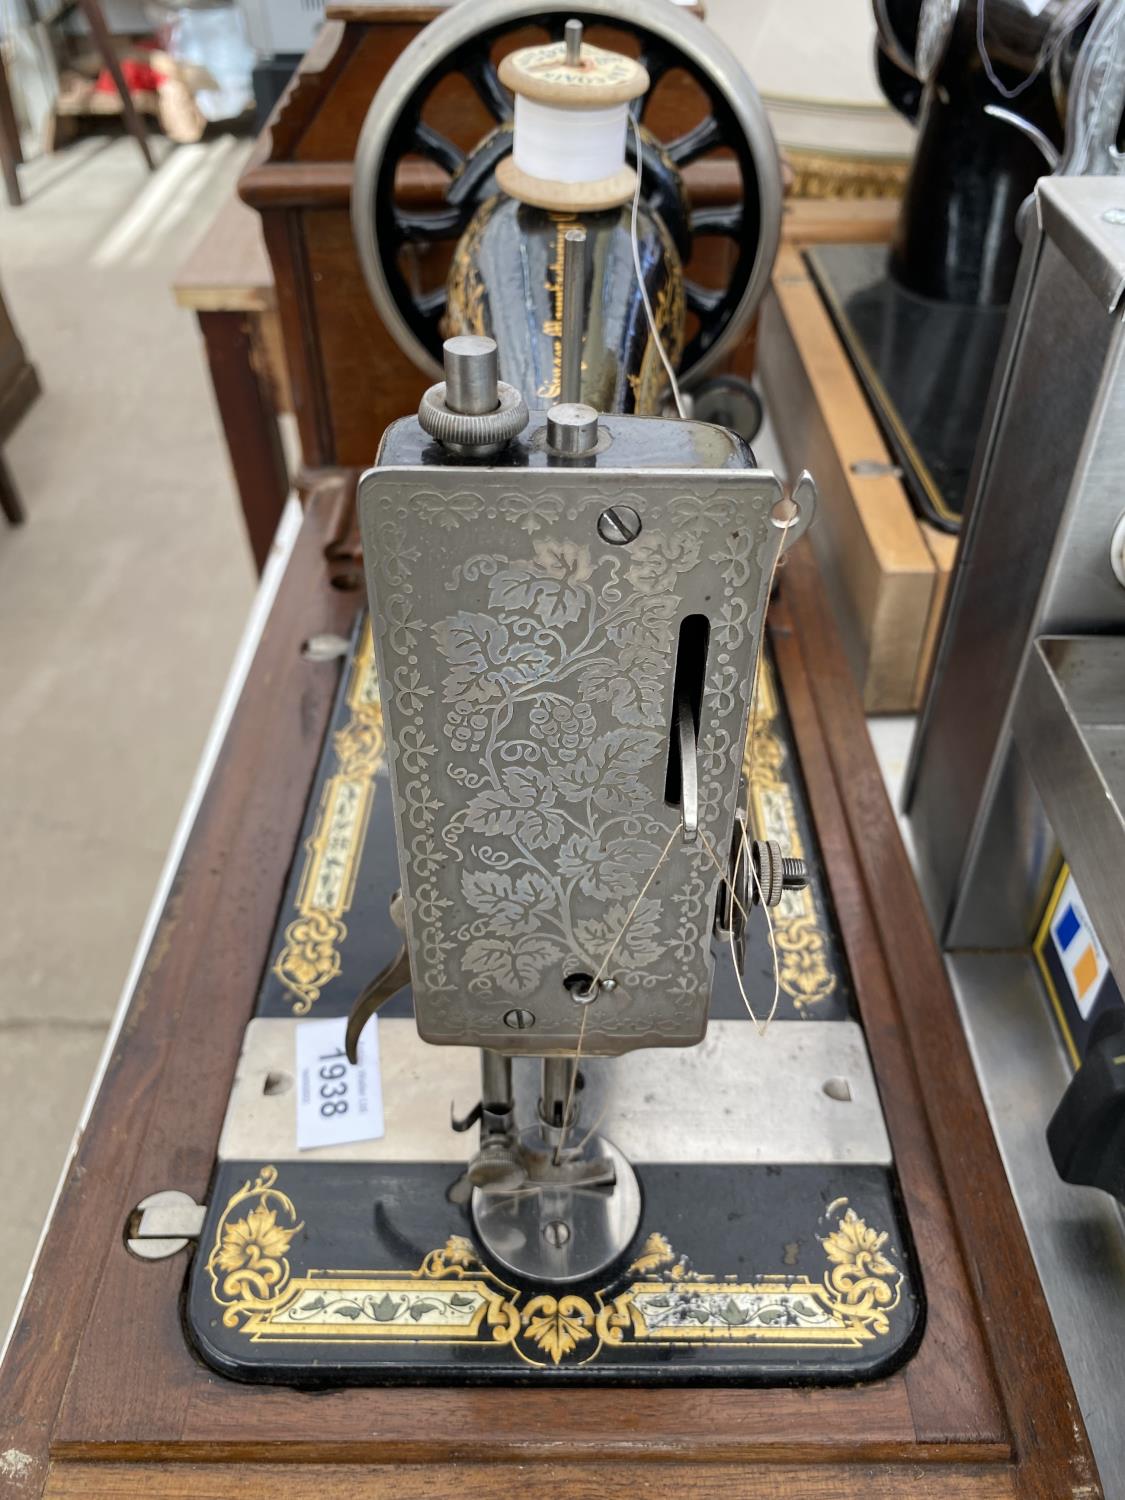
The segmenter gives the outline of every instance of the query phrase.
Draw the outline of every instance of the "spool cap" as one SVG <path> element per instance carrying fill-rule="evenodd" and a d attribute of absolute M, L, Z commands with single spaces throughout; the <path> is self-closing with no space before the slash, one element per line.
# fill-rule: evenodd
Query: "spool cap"
<path fill-rule="evenodd" d="M 513 93 L 536 102 L 561 105 L 573 109 L 598 109 L 629 102 L 645 93 L 650 85 L 649 74 L 642 64 L 624 55 L 584 43 L 579 46 L 579 62 L 568 62 L 566 41 L 523 48 L 510 54 L 499 64 L 499 78 Z"/>

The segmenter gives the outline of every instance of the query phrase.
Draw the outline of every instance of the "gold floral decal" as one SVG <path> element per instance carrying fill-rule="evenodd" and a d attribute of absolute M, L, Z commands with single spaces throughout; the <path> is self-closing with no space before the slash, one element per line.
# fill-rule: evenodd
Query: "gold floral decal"
<path fill-rule="evenodd" d="M 354 659 L 347 701 L 351 713 L 348 723 L 335 734 L 333 745 L 338 769 L 324 784 L 314 830 L 306 842 L 306 858 L 296 902 L 297 916 L 286 928 L 284 946 L 273 966 L 273 972 L 294 998 L 293 1013 L 306 1014 L 341 969 L 340 948 L 348 935 L 344 917 L 350 908 L 373 799 L 375 776 L 384 759 L 384 739 L 377 673 L 370 629 L 366 624 Z"/>
<path fill-rule="evenodd" d="M 744 760 L 744 773 L 751 778 L 755 837 L 777 839 L 787 856 L 805 857 L 791 787 L 784 774 L 786 751 L 775 727 L 780 712 L 770 663 L 762 661 L 757 712 L 752 718 Z M 781 989 L 801 1012 L 826 1000 L 836 989 L 838 979 L 828 963 L 828 939 L 818 915 L 811 886 L 799 891 L 786 891 L 773 917 Z"/>
<path fill-rule="evenodd" d="M 207 1268 L 211 1276 L 213 1300 L 224 1307 L 223 1322 L 257 1342 L 363 1340 L 513 1343 L 521 1333 L 521 1319 L 514 1303 L 519 1294 L 480 1264 L 470 1240 L 452 1235 L 444 1247 L 429 1252 L 417 1270 L 363 1273 L 310 1272 L 292 1277 L 286 1254 L 300 1224 L 279 1222 L 297 1218 L 291 1201 L 275 1187 L 278 1172 L 270 1165 L 232 1197 L 218 1225 Z M 242 1218 L 232 1217 L 248 1201 L 254 1203 Z"/>
<path fill-rule="evenodd" d="M 451 1272 L 455 1273 L 463 1271 L 479 1264 L 472 1242 L 464 1236 L 453 1235 L 448 1238 L 445 1246 L 440 1249 L 429 1252 L 415 1276 L 439 1277 Z"/>
<path fill-rule="evenodd" d="M 521 1307 L 521 1293 L 482 1264 L 470 1239 L 455 1235 L 427 1255 L 415 1271 L 310 1272 L 292 1277 L 287 1257 L 291 1241 L 300 1228 L 292 1202 L 276 1186 L 277 1170 L 269 1165 L 233 1196 L 219 1222 L 208 1263 L 214 1301 L 224 1307 L 223 1323 L 256 1341 L 334 1341 L 508 1345 L 524 1363 L 542 1368 L 595 1361 L 604 1348 L 639 1342 L 666 1346 L 722 1342 L 854 1348 L 890 1332 L 890 1312 L 899 1305 L 903 1276 L 887 1249 L 888 1234 L 871 1227 L 849 1207 L 821 1242 L 830 1266 L 819 1284 L 806 1276 L 769 1275 L 748 1284 L 696 1272 L 661 1233 L 651 1233 L 621 1279 L 593 1295 L 538 1293 Z"/>
<path fill-rule="evenodd" d="M 211 1278 L 213 1299 L 224 1306 L 223 1322 L 226 1327 L 237 1327 L 243 1314 L 273 1310 L 286 1294 L 291 1275 L 287 1256 L 293 1237 L 301 1227 L 292 1201 L 274 1186 L 278 1174 L 274 1166 L 264 1166 L 256 1179 L 249 1181 L 231 1198 L 217 1227 L 215 1242 L 206 1264 Z M 243 1218 L 233 1218 L 234 1211 L 245 1204 L 251 1204 Z"/>
<path fill-rule="evenodd" d="M 548 267 L 548 279 L 544 285 L 552 299 L 552 316 L 542 324 L 542 333 L 552 340 L 552 368 L 550 378 L 540 384 L 536 394 L 545 399 L 558 398 L 561 392 L 565 238 L 566 231 L 579 221 L 573 213 L 552 213 L 548 215 L 555 225 L 555 257 Z"/>
<path fill-rule="evenodd" d="M 485 226 L 491 218 L 498 203 L 498 199 L 484 205 L 474 217 L 468 230 L 460 241 L 452 262 L 447 282 L 448 293 L 443 332 L 447 336 L 463 334 L 484 335 L 487 331 L 485 324 L 485 286 L 479 270 L 478 253 Z"/>
<path fill-rule="evenodd" d="M 883 1250 L 889 1234 L 872 1229 L 849 1207 L 835 1231 L 823 1238 L 822 1243 L 833 1268 L 826 1274 L 825 1283 L 830 1295 L 847 1315 L 865 1321 L 875 1333 L 886 1334 L 889 1330 L 887 1310 L 897 1305 L 901 1282 L 900 1274 Z"/>
<path fill-rule="evenodd" d="M 556 1367 L 566 1355 L 573 1352 L 580 1342 L 590 1340 L 595 1315 L 590 1304 L 583 1298 L 570 1293 L 560 1299 L 547 1295 L 537 1296 L 529 1302 L 523 1314 L 524 1336 L 546 1354 Z"/>
<path fill-rule="evenodd" d="M 888 1313 L 899 1304 L 903 1275 L 883 1250 L 889 1235 L 870 1228 L 850 1207 L 822 1243 L 832 1265 L 820 1284 L 806 1277 L 767 1276 L 756 1282 L 737 1283 L 695 1273 L 684 1257 L 676 1258 L 664 1236 L 652 1234 L 627 1274 L 639 1275 L 664 1270 L 663 1279 L 637 1280 L 608 1300 L 598 1293 L 599 1310 L 594 1321 L 599 1348 L 637 1342 L 664 1344 L 734 1342 L 853 1348 L 891 1331 Z"/>
<path fill-rule="evenodd" d="M 647 1238 L 641 1252 L 629 1266 L 629 1273 L 642 1274 L 669 1266 L 675 1261 L 675 1255 L 666 1237 L 659 1233 L 651 1233 Z"/>

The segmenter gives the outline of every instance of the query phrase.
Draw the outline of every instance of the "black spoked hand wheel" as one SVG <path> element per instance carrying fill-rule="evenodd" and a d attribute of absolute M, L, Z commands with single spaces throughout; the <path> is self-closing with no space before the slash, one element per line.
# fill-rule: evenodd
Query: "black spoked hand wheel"
<path fill-rule="evenodd" d="M 439 376 L 445 284 L 422 285 L 416 270 L 421 259 L 444 267 L 478 206 L 495 189 L 494 168 L 511 149 L 511 98 L 499 80 L 495 56 L 507 39 L 536 26 L 557 40 L 570 17 L 630 37 L 653 85 L 633 109 L 643 126 L 644 196 L 658 212 L 679 170 L 718 152 L 734 157 L 741 177 L 741 201 L 692 211 L 681 231 L 684 261 L 702 237 L 721 236 L 734 247 L 725 286 L 706 285 L 689 274 L 684 287 L 690 328 L 679 374 L 687 385 L 716 365 L 741 337 L 767 286 L 780 230 L 781 186 L 777 151 L 761 100 L 735 58 L 710 30 L 668 0 L 584 0 L 578 5 L 543 4 L 541 0 L 484 0 L 457 5 L 433 23 L 399 56 L 371 103 L 358 142 L 352 200 L 353 229 L 364 275 L 379 313 L 401 347 L 422 369 Z M 646 119 L 664 81 L 671 85 L 676 74 L 688 77 L 690 96 L 699 103 L 700 120 L 674 139 L 661 141 Z M 433 105 L 445 98 L 448 116 L 451 83 L 459 78 L 475 110 L 493 125 L 477 143 L 459 142 L 432 123 Z M 420 159 L 440 169 L 447 179 L 441 207 L 411 205 L 407 181 L 409 164 Z M 630 130 L 629 160 L 636 161 Z"/>

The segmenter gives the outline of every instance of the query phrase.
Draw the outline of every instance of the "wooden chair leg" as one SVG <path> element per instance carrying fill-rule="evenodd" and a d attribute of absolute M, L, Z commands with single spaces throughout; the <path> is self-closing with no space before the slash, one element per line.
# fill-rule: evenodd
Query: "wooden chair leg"
<path fill-rule="evenodd" d="M 12 206 L 20 206 L 22 199 L 17 169 L 23 159 L 17 124 L 7 76 L 2 56 L 0 56 L 0 170 L 3 176 L 9 201 Z"/>
<path fill-rule="evenodd" d="M 100 5 L 100 0 L 77 0 L 86 19 L 97 47 L 113 79 L 121 99 L 126 127 L 136 141 L 149 171 L 154 170 L 155 166 L 149 147 L 146 129 L 137 112 L 122 73 L 114 45 Z"/>
<path fill-rule="evenodd" d="M 12 476 L 1 453 L 0 454 L 0 508 L 10 524 L 14 526 L 23 524 L 26 518 L 26 514 Z"/>

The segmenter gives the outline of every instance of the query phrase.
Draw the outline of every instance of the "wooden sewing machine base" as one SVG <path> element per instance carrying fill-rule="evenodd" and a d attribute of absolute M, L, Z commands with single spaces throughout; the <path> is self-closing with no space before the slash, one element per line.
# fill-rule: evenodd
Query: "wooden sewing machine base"
<path fill-rule="evenodd" d="M 315 491 L 99 1094 L 64 1183 L 0 1378 L 0 1489 L 6 1497 L 211 1496 L 491 1496 L 525 1494 L 775 1496 L 1096 1496 L 1100 1490 L 1076 1403 L 987 1120 L 956 1010 L 889 807 L 811 553 L 802 542 L 787 565 L 770 618 L 771 645 L 849 993 L 871 1060 L 895 1164 L 887 1241 L 861 1246 L 869 1274 L 885 1285 L 889 1263 L 925 1301 L 924 1321 L 905 1302 L 892 1361 L 849 1384 L 818 1384 L 791 1369 L 748 1390 L 746 1373 L 659 1385 L 640 1376 L 626 1389 L 549 1378 L 541 1384 L 340 1386 L 320 1392 L 228 1379 L 198 1354 L 199 1298 L 212 1296 L 205 1262 L 224 1241 L 222 1217 L 236 1193 L 278 1186 L 293 1205 L 292 1219 L 272 1201 L 273 1255 L 292 1279 L 342 1267 L 309 1261 L 295 1225 L 316 1220 L 321 1204 L 304 1176 L 318 1167 L 249 1153 L 215 1169 L 228 1101 L 251 1016 L 268 1021 L 263 976 L 276 969 L 303 833 L 332 715 L 341 708 L 339 664 L 309 659 L 301 646 L 317 633 L 348 634 L 355 624 L 360 571 L 333 540 L 334 496 Z M 701 1298 L 733 1273 L 746 1282 L 800 1275 L 823 1287 L 841 1215 L 823 1197 L 827 1182 L 809 1195 L 799 1264 L 773 1264 L 757 1246 L 745 1267 L 709 1254 L 707 1225 L 658 1226 L 675 1257 L 689 1254 Z M 130 1211 L 149 1193 L 174 1187 L 211 1206 L 199 1249 L 149 1263 L 131 1257 L 123 1242 Z M 444 1224 L 418 1228 L 414 1268 L 457 1261 Z M 219 1298 L 209 1315 L 238 1346 L 250 1316 L 232 1306 L 217 1255 Z M 591 1297 L 578 1345 L 619 1330 Z M 626 1286 L 671 1270 L 654 1244 L 655 1263 L 628 1270 Z M 399 1286 L 378 1291 L 371 1305 L 397 1318 Z M 531 1356 L 543 1352 L 517 1305 L 512 1315 Z M 736 1319 L 749 1304 L 730 1282 L 723 1305 Z M 760 1225 L 782 1210 L 761 1197 Z M 472 1264 L 453 1279 L 488 1282 Z M 226 1227 L 253 1212 L 235 1203 Z M 361 1261 L 364 1274 L 394 1268 Z"/>
<path fill-rule="evenodd" d="M 771 918 L 779 950 L 779 1004 L 764 1034 L 755 1029 L 737 986 L 729 947 L 718 943 L 709 1032 L 699 1047 L 582 1060 L 576 1144 L 593 1121 L 634 1167 L 643 1201 L 640 1224 L 624 1254 L 597 1275 L 566 1281 L 567 1245 L 555 1252 L 557 1277 L 524 1278 L 490 1257 L 457 1193 L 477 1132 L 455 1133 L 450 1117 L 466 1116 L 479 1094 L 479 1054 L 472 1048 L 431 1047 L 418 1038 L 409 987 L 380 1009 L 377 1024 L 383 1132 L 372 1140 L 298 1149 L 296 1116 L 306 1081 L 295 1066 L 297 1028 L 346 1017 L 370 978 L 392 962 L 403 940 L 388 911 L 399 876 L 373 644 L 365 616 L 354 629 L 254 1012 L 245 1036 L 189 1285 L 186 1322 L 199 1353 L 216 1369 L 233 1377 L 317 1389 L 351 1383 L 821 1384 L 878 1377 L 903 1363 L 922 1329 L 924 1303 L 882 1116 L 775 668 L 766 661 L 745 762 L 757 829 L 808 864 L 810 886 L 786 894 Z M 764 915 L 758 910 L 749 924 L 743 986 L 764 1019 L 772 1008 L 773 970 Z M 517 1124 L 535 1120 L 539 1070 L 536 1058 L 513 1062 Z M 335 1120 L 342 1067 L 329 1061 L 325 1106 Z M 621 870 L 606 901 L 637 894 Z"/>

